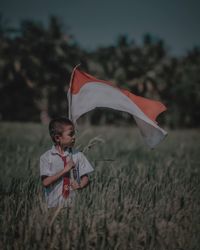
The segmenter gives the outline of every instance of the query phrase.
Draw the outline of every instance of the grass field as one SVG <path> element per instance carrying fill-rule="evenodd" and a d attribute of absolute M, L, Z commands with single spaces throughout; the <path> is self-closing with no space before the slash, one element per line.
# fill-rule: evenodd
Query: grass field
<path fill-rule="evenodd" d="M 51 146 L 46 127 L 36 124 L 0 123 L 0 160 L 1 164 L 0 173 L 0 249 L 17 249 L 22 250 L 35 249 L 101 249 L 140 250 L 145 249 L 160 250 L 164 249 L 189 250 L 200 249 L 200 201 L 199 197 L 200 191 L 200 130 L 184 130 L 170 131 L 168 136 L 156 149 L 151 150 L 146 147 L 139 134 L 138 130 L 130 128 L 101 127 L 97 128 L 82 128 L 78 133 L 77 147 L 82 150 L 94 166 L 95 170 L 90 178 L 91 182 L 88 188 L 78 192 L 75 206 L 71 209 L 65 209 L 53 211 L 48 211 L 43 199 L 42 189 L 39 174 L 39 156 Z"/>

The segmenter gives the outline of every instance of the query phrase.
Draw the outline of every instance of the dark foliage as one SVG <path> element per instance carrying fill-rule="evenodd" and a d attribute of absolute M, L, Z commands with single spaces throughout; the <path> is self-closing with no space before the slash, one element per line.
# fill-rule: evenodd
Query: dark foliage
<path fill-rule="evenodd" d="M 200 125 L 200 112 L 198 108 L 200 103 L 200 48 L 194 48 L 187 52 L 184 56 L 177 58 L 170 57 L 163 40 L 155 39 L 149 34 L 144 37 L 143 44 L 139 46 L 125 36 L 119 36 L 117 43 L 110 46 L 99 48 L 92 52 L 88 52 L 81 48 L 74 39 L 72 35 L 64 32 L 61 23 L 58 18 L 54 17 L 50 18 L 47 28 L 40 23 L 32 21 L 22 21 L 18 29 L 7 27 L 3 20 L 2 16 L 0 16 L 0 98 L 1 102 L 0 109 L 0 119 L 10 121 L 38 121 L 47 122 L 49 118 L 59 115 L 67 115 L 67 98 L 66 94 L 72 70 L 75 65 L 81 63 L 82 69 L 97 77 L 111 81 L 120 87 L 128 89 L 136 94 L 149 98 L 160 100 L 168 107 L 168 111 L 161 117 L 160 121 L 171 127 L 196 127 Z M 121 114 L 107 110 L 96 110 L 87 115 L 91 123 L 97 124 L 101 123 L 124 122 L 131 122 L 132 118 L 128 115 Z"/>

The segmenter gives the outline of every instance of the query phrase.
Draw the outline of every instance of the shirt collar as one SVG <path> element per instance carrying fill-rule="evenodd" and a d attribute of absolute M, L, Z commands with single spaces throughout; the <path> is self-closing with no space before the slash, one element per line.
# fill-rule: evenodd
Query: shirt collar
<path fill-rule="evenodd" d="M 57 150 L 55 146 L 53 145 L 51 149 L 51 154 L 55 154 L 53 155 L 57 154 L 60 155 L 60 154 Z M 68 156 L 70 153 L 69 152 L 69 148 L 66 148 L 64 152 L 64 156 Z"/>

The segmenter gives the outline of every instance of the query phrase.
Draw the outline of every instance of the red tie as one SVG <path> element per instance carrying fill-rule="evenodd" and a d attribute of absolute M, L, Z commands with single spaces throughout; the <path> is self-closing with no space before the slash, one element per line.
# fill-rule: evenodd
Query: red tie
<path fill-rule="evenodd" d="M 64 198 L 67 198 L 69 196 L 70 190 L 70 177 L 69 179 L 70 173 L 66 173 L 63 178 L 63 187 L 62 194 Z M 62 159 L 64 163 L 64 168 L 67 162 L 66 157 L 67 156 L 61 156 Z"/>

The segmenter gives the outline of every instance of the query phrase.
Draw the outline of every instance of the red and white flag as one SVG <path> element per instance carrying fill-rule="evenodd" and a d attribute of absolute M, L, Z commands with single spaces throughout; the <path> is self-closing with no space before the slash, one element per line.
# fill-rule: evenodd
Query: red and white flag
<path fill-rule="evenodd" d="M 70 119 L 74 122 L 82 115 L 91 110 L 97 107 L 102 107 L 109 108 L 130 113 L 134 118 L 147 144 L 152 148 L 156 146 L 167 134 L 167 132 L 158 126 L 156 120 L 157 116 L 162 112 L 166 110 L 166 107 L 160 102 L 148 99 L 135 95 L 127 90 L 121 89 L 117 87 L 113 84 L 109 82 L 102 80 L 97 79 L 90 75 L 77 69 L 75 69 L 72 76 L 71 83 L 70 87 L 68 91 L 68 95 L 70 114 Z"/>

